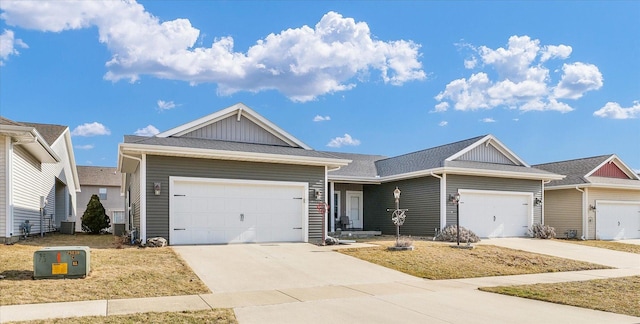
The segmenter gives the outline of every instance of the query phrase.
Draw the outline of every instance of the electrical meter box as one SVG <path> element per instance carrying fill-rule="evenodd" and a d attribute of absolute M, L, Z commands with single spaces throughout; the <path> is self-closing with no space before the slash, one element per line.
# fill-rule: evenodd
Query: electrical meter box
<path fill-rule="evenodd" d="M 90 248 L 87 246 L 64 246 L 62 247 L 46 247 L 34 252 L 34 279 L 57 278 L 84 278 L 90 273 Z"/>

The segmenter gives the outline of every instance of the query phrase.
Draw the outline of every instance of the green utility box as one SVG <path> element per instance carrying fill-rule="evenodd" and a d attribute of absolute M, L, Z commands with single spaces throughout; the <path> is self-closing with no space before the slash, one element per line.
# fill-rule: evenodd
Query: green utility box
<path fill-rule="evenodd" d="M 87 246 L 64 247 L 46 247 L 34 252 L 34 279 L 57 278 L 84 278 L 90 273 L 90 248 Z"/>

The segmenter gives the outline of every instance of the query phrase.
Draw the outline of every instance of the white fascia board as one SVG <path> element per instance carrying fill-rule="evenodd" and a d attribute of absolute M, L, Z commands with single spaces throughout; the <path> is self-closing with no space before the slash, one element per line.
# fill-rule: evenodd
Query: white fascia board
<path fill-rule="evenodd" d="M 544 190 L 548 190 L 549 191 L 553 190 L 574 189 L 578 188 L 582 189 L 587 188 L 612 189 L 629 190 L 640 190 L 640 185 L 636 185 L 612 184 L 590 183 L 584 184 L 579 184 L 555 186 L 545 186 Z"/>
<path fill-rule="evenodd" d="M 27 126 L 5 125 L 0 125 L 0 133 L 4 134 L 13 138 L 16 140 L 15 144 L 22 146 L 34 156 L 42 163 L 56 163 L 61 161 L 60 157 L 56 154 L 38 131 L 33 127 Z"/>
<path fill-rule="evenodd" d="M 456 159 L 480 145 L 484 144 L 488 145 L 490 144 L 504 155 L 515 164 L 520 165 L 527 167 L 531 166 L 528 164 L 509 149 L 493 135 L 487 135 L 485 137 L 470 145 L 464 149 L 447 158 L 445 161 L 452 161 Z"/>
<path fill-rule="evenodd" d="M 128 153 L 149 154 L 156 155 L 194 157 L 227 160 L 247 161 L 254 162 L 265 162 L 287 164 L 336 167 L 341 166 L 345 166 L 353 161 L 345 159 L 330 158 L 312 157 L 289 155 L 235 151 L 190 148 L 174 147 L 138 144 L 121 144 L 120 149 L 121 155 Z"/>
<path fill-rule="evenodd" d="M 622 171 L 628 176 L 635 180 L 640 180 L 640 177 L 629 167 L 619 158 L 614 154 L 607 159 L 595 168 L 585 175 L 585 177 L 589 177 L 590 176 L 606 164 L 609 163 L 613 163 Z"/>
<path fill-rule="evenodd" d="M 443 173 L 457 175 L 464 175 L 507 178 L 536 180 L 560 180 L 564 178 L 564 175 L 558 175 L 554 174 L 550 175 L 533 174 L 529 173 L 493 170 L 457 168 L 446 167 L 436 168 L 437 169 L 422 170 L 414 172 L 389 176 L 381 178 L 381 182 L 386 182 L 406 179 L 425 176 L 433 176 L 430 174 L 441 174 Z"/>
<path fill-rule="evenodd" d="M 74 151 L 70 133 L 68 126 L 64 131 L 62 136 L 59 137 L 54 144 L 61 138 L 64 138 L 65 143 L 67 150 L 68 157 L 72 174 L 76 189 L 75 188 L 76 192 L 81 192 L 81 188 L 78 174 L 77 169 L 77 164 L 76 166 Z"/>
<path fill-rule="evenodd" d="M 364 184 L 380 184 L 381 182 L 381 178 L 377 177 L 365 177 L 343 176 L 334 176 L 329 173 L 328 176 L 328 181 L 337 183 L 341 183 Z"/>
<path fill-rule="evenodd" d="M 181 136 L 198 128 L 206 126 L 231 116 L 237 114 L 239 119 L 242 116 L 250 120 L 278 138 L 291 145 L 298 146 L 307 150 L 311 150 L 312 148 L 274 124 L 247 106 L 242 103 L 238 103 L 234 105 L 182 125 L 156 135 L 158 137 Z"/>

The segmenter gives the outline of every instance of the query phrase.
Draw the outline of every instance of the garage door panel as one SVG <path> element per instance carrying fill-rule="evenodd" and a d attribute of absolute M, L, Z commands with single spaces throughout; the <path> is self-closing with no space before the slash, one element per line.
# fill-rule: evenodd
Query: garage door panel
<path fill-rule="evenodd" d="M 303 227 L 306 213 L 304 209 L 306 205 L 302 199 L 306 191 L 306 184 L 287 185 L 271 184 L 265 180 L 258 183 L 235 182 L 232 179 L 229 183 L 218 181 L 185 181 L 175 180 L 172 188 L 170 206 L 171 210 L 170 221 L 173 227 L 170 231 L 170 244 L 199 244 L 288 241 L 303 241 L 305 237 Z M 178 194 L 185 196 L 175 197 L 174 193 Z M 177 231 L 173 228 L 186 229 Z"/>
<path fill-rule="evenodd" d="M 609 240 L 632 239 L 640 238 L 640 203 L 619 201 L 596 201 L 596 239 Z"/>
<path fill-rule="evenodd" d="M 506 237 L 525 236 L 531 219 L 531 209 L 529 203 L 531 199 L 531 194 L 527 193 L 521 193 L 485 191 L 467 191 L 461 190 L 460 211 L 460 225 L 472 231 L 481 237 Z"/>

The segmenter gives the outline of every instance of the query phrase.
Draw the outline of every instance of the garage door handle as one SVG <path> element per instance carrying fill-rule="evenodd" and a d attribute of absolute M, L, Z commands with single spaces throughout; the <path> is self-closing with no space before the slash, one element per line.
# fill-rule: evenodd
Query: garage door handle
<path fill-rule="evenodd" d="M 300 229 L 301 231 L 302 227 L 295 227 L 292 229 Z"/>
<path fill-rule="evenodd" d="M 620 226 L 620 221 L 618 221 L 618 226 Z"/>
<path fill-rule="evenodd" d="M 184 228 L 175 228 L 172 230 L 187 230 Z"/>
<path fill-rule="evenodd" d="M 174 197 L 184 197 L 187 195 L 181 194 L 174 194 Z"/>
<path fill-rule="evenodd" d="M 496 216 L 493 216 L 493 220 L 495 223 L 496 219 Z"/>

